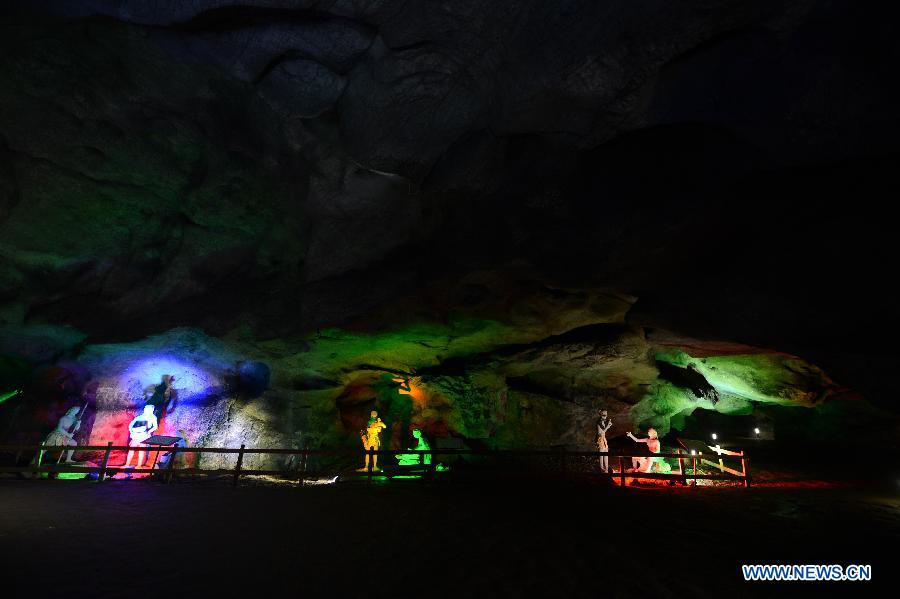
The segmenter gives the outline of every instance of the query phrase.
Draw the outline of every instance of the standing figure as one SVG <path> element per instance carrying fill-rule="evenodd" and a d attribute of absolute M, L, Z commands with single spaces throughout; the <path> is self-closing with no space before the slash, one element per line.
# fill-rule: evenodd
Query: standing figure
<path fill-rule="evenodd" d="M 600 416 L 596 422 L 597 430 L 597 444 L 600 452 L 608 452 L 609 448 L 606 436 L 607 431 L 611 428 L 612 422 L 608 417 L 607 411 L 605 409 L 600 411 Z M 600 465 L 601 469 L 604 473 L 608 472 L 608 455 L 600 456 Z"/>
<path fill-rule="evenodd" d="M 651 453 L 660 453 L 660 443 L 657 437 L 657 431 L 652 428 L 648 428 L 648 438 L 636 438 L 631 432 L 627 432 L 627 436 L 636 442 L 645 443 L 648 447 Z M 632 457 L 632 468 L 627 470 L 629 472 L 649 472 L 657 458 L 651 456 L 647 457 Z"/>
<path fill-rule="evenodd" d="M 133 447 L 149 439 L 158 428 L 158 422 L 154 412 L 153 406 L 148 404 L 144 406 L 142 413 L 137 415 L 128 426 L 130 435 L 129 446 Z M 138 458 L 136 467 L 141 468 L 145 463 L 148 451 L 138 450 Z M 134 451 L 129 449 L 124 466 L 127 467 L 131 461 Z"/>
<path fill-rule="evenodd" d="M 150 398 L 146 400 L 146 404 L 152 406 L 154 415 L 157 419 L 157 423 L 166 411 L 166 407 L 174 391 L 173 386 L 175 379 L 173 375 L 164 374 L 161 378 L 161 382 L 156 385 L 152 385 L 145 390 L 145 397 L 152 389 L 152 394 Z"/>
<path fill-rule="evenodd" d="M 84 410 L 76 406 L 69 409 L 58 422 L 57 426 L 46 438 L 44 442 L 44 446 L 76 446 L 77 443 L 74 438 L 75 434 L 80 427 L 81 421 L 80 412 Z M 66 452 L 65 463 L 74 463 L 73 455 L 75 449 L 71 449 Z M 40 465 L 43 458 L 44 450 L 40 450 L 36 464 Z"/>
<path fill-rule="evenodd" d="M 372 410 L 365 431 L 360 431 L 361 439 L 365 450 L 378 450 L 381 445 L 380 433 L 387 427 L 378 416 L 377 411 Z M 378 471 L 377 462 L 377 455 L 372 455 L 372 471 Z M 365 454 L 365 466 L 358 471 L 367 471 L 369 464 L 369 453 Z"/>

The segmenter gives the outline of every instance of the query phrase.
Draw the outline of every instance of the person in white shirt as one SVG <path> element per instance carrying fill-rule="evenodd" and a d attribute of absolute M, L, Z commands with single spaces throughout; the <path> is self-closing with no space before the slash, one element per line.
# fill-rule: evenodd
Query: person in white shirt
<path fill-rule="evenodd" d="M 129 446 L 132 447 L 144 442 L 151 437 L 158 427 L 158 420 L 154 413 L 154 406 L 149 404 L 144 406 L 143 411 L 134 418 L 129 425 L 129 436 L 130 434 Z M 138 450 L 138 458 L 136 467 L 140 468 L 144 465 L 148 452 L 142 450 Z M 128 466 L 135 451 L 129 449 L 124 466 Z"/>

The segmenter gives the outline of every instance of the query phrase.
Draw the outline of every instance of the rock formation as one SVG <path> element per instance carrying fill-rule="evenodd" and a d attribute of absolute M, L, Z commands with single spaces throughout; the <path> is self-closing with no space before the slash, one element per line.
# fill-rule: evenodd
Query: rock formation
<path fill-rule="evenodd" d="M 376 404 L 396 417 L 395 444 L 409 425 L 494 446 L 585 444 L 592 412 L 602 403 L 616 416 L 618 429 L 651 425 L 678 429 L 694 409 L 744 415 L 766 405 L 829 409 L 863 395 L 884 409 L 888 368 L 869 369 L 898 323 L 889 295 L 865 292 L 892 258 L 891 223 L 866 212 L 885 187 L 898 126 L 890 66 L 897 47 L 888 25 L 851 2 L 792 0 L 660 3 L 608 2 L 493 2 L 320 1 L 11 1 L 0 40 L 0 389 L 22 388 L 27 392 L 0 405 L 0 425 L 34 435 L 55 409 L 88 390 L 95 415 L 89 441 L 120 440 L 122 422 L 163 369 L 178 370 L 180 404 L 167 424 L 196 444 L 351 444 L 365 410 Z M 826 200 L 851 199 L 855 209 L 828 208 Z"/>

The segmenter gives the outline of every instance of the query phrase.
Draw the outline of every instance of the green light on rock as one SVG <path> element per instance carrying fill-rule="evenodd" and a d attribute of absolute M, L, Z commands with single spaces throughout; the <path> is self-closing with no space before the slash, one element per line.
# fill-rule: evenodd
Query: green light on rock
<path fill-rule="evenodd" d="M 0 403 L 4 402 L 19 394 L 21 392 L 18 390 L 14 390 L 12 391 L 0 393 Z"/>

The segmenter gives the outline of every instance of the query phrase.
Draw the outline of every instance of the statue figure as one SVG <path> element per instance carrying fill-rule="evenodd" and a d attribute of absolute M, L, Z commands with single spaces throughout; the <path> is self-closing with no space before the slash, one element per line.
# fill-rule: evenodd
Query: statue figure
<path fill-rule="evenodd" d="M 143 407 L 143 411 L 134 418 L 128 426 L 130 435 L 129 446 L 134 447 L 150 438 L 158 427 L 158 423 L 157 418 L 154 413 L 154 406 L 148 404 Z M 139 449 L 136 467 L 140 468 L 144 465 L 148 452 Z M 131 461 L 134 451 L 129 449 L 124 466 L 127 467 Z"/>
<path fill-rule="evenodd" d="M 381 445 L 380 433 L 387 427 L 378 416 L 377 411 L 372 410 L 365 431 L 360 431 L 360 435 L 363 445 L 366 450 L 378 450 Z M 372 471 L 378 471 L 377 462 L 377 455 L 372 455 Z M 369 464 L 369 453 L 365 454 L 365 466 L 358 471 L 367 471 Z"/>
<path fill-rule="evenodd" d="M 627 432 L 627 436 L 636 442 L 643 443 L 647 445 L 651 453 L 660 453 L 660 443 L 657 437 L 657 431 L 652 428 L 648 428 L 648 438 L 636 438 L 631 432 Z M 646 457 L 632 457 L 632 469 L 625 470 L 628 472 L 650 472 L 654 463 L 657 459 L 651 456 Z"/>
<path fill-rule="evenodd" d="M 154 415 L 158 421 L 166 411 L 166 407 L 174 391 L 173 386 L 175 379 L 173 375 L 163 374 L 159 384 L 149 386 L 144 392 L 145 396 L 152 391 L 151 397 L 146 400 L 146 404 L 152 406 Z"/>
<path fill-rule="evenodd" d="M 81 421 L 81 414 L 84 408 L 80 409 L 76 406 L 70 408 L 60 419 L 56 427 L 46 438 L 44 442 L 44 446 L 76 446 L 77 443 L 74 438 L 75 434 L 80 427 Z M 70 449 L 66 453 L 65 463 L 70 464 L 76 461 L 73 459 L 74 449 Z M 43 458 L 44 450 L 40 450 L 37 461 L 39 466 Z"/>
<path fill-rule="evenodd" d="M 422 464 L 427 465 L 431 464 L 431 453 L 424 454 L 398 454 L 396 457 L 400 466 L 412 466 Z M 407 448 L 412 451 L 426 451 L 430 450 L 430 446 L 419 429 L 412 429 L 412 435 L 416 443 L 414 447 Z"/>
<path fill-rule="evenodd" d="M 608 412 L 604 409 L 599 412 L 599 417 L 596 422 L 597 430 L 597 443 L 599 451 L 604 452 L 608 452 L 609 448 L 606 436 L 607 431 L 611 428 L 612 422 L 608 417 Z M 604 473 L 608 472 L 608 456 L 600 456 L 600 468 Z"/>

